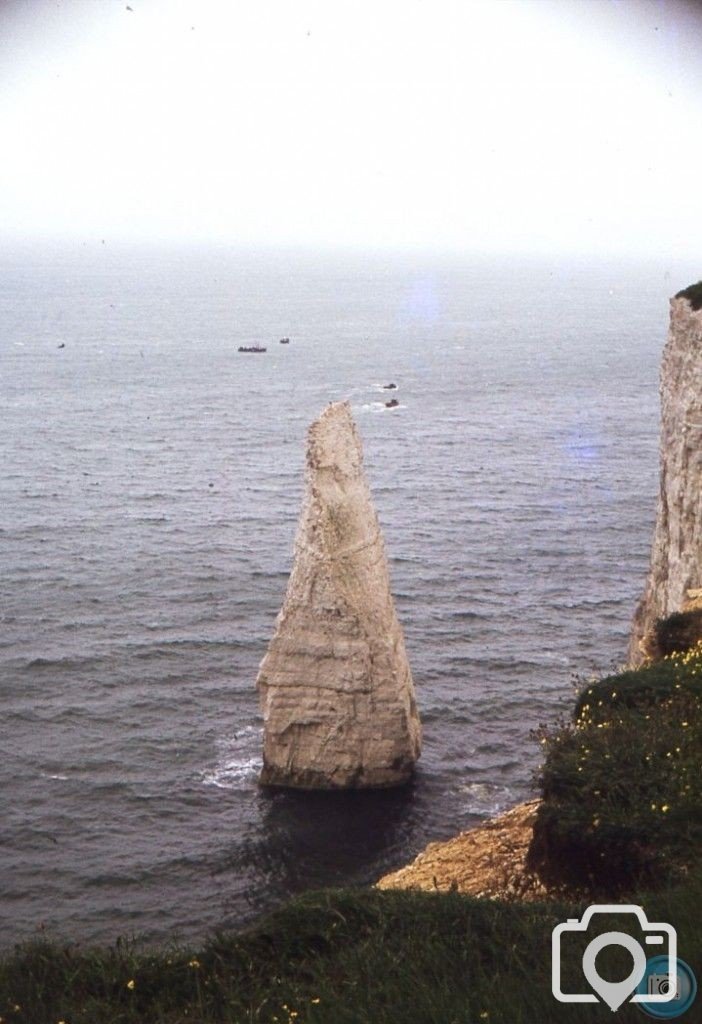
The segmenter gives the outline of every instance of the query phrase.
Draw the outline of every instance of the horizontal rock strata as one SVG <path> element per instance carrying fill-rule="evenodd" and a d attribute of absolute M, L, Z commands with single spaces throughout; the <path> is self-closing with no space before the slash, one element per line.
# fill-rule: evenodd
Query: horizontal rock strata
<path fill-rule="evenodd" d="M 286 596 L 269 649 L 261 664 L 257 681 L 264 721 L 263 784 L 305 788 L 383 787 L 407 782 L 420 752 L 420 725 L 402 631 L 395 612 L 382 536 L 364 473 L 361 443 L 347 402 L 330 404 L 308 432 L 306 489 Z"/>
<path fill-rule="evenodd" d="M 671 300 L 670 327 L 662 361 L 660 385 L 661 403 L 660 486 L 650 568 L 644 594 L 634 618 L 629 653 L 631 665 L 639 665 L 648 653 L 656 620 L 684 609 L 702 585 L 702 309 L 696 309 L 683 292 Z"/>

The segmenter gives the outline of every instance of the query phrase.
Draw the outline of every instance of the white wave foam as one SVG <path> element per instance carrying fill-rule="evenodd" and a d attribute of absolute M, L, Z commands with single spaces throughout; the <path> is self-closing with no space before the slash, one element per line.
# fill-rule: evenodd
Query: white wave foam
<path fill-rule="evenodd" d="M 374 401 L 376 402 L 365 403 L 357 407 L 353 412 L 361 412 L 384 413 L 395 412 L 403 409 L 404 405 L 400 405 L 389 408 L 382 402 Z"/>
<path fill-rule="evenodd" d="M 506 809 L 514 802 L 514 798 L 510 790 L 506 787 L 488 783 L 473 783 L 459 786 L 458 791 L 469 796 L 466 806 L 466 810 L 471 813 L 489 816 L 495 815 Z"/>
<path fill-rule="evenodd" d="M 229 789 L 250 788 L 257 778 L 260 772 L 262 763 L 260 758 L 251 758 L 246 760 L 232 759 L 215 767 L 211 770 L 203 773 L 202 780 L 205 785 L 211 785 L 221 788 Z"/>
<path fill-rule="evenodd" d="M 214 767 L 204 771 L 201 776 L 203 784 L 228 789 L 244 789 L 253 788 L 261 771 L 262 761 L 260 754 L 261 740 L 261 728 L 248 725 L 234 736 L 218 740 L 216 744 L 219 755 L 217 762 Z"/>

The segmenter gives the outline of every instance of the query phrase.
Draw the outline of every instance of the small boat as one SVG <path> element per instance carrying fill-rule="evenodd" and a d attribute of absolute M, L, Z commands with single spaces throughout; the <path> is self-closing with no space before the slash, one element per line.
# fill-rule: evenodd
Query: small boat
<path fill-rule="evenodd" d="M 290 339 L 289 337 L 285 337 L 280 339 L 279 343 L 282 344 L 288 344 L 290 343 Z"/>
<path fill-rule="evenodd" d="M 385 407 L 388 408 L 394 408 L 399 406 L 400 404 L 399 400 L 395 399 L 391 399 L 390 401 L 385 402 Z"/>
<path fill-rule="evenodd" d="M 393 390 L 397 389 L 397 385 L 393 382 L 387 384 L 382 386 L 384 390 Z"/>
<path fill-rule="evenodd" d="M 264 353 L 267 351 L 266 347 L 255 345 L 250 346 L 238 346 L 238 352 L 249 353 Z"/>

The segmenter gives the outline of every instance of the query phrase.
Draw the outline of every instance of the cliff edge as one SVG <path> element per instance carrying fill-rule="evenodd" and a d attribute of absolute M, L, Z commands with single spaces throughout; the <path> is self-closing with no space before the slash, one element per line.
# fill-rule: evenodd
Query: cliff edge
<path fill-rule="evenodd" d="M 660 487 L 649 574 L 644 593 L 634 616 L 629 651 L 630 665 L 640 665 L 647 655 L 656 621 L 686 608 L 702 584 L 702 282 L 678 293 L 671 301 L 669 333 L 663 354 L 660 381 L 661 411 L 660 460 Z"/>

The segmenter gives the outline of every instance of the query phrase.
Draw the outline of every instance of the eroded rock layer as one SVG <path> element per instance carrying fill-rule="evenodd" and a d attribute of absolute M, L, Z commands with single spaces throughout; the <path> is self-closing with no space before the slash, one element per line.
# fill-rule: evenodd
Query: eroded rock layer
<path fill-rule="evenodd" d="M 261 664 L 257 680 L 264 720 L 263 784 L 303 788 L 339 788 L 392 786 L 408 781 L 420 752 L 420 725 L 402 631 L 395 613 L 382 535 L 364 473 L 361 443 L 347 402 L 330 404 L 308 432 L 306 489 L 286 596 L 269 649 Z"/>
<path fill-rule="evenodd" d="M 539 878 L 528 870 L 527 862 L 539 801 L 533 800 L 516 806 L 507 812 L 447 841 L 431 843 L 412 863 L 380 879 L 376 884 L 380 889 L 415 889 L 429 891 L 457 891 L 475 896 L 494 898 L 531 900 L 547 898 L 550 894 Z"/>
<path fill-rule="evenodd" d="M 660 487 L 650 569 L 644 594 L 634 617 L 629 655 L 631 665 L 640 664 L 647 654 L 656 620 L 683 609 L 702 586 L 702 309 L 684 291 L 671 300 L 670 329 L 663 355 L 660 386 L 661 402 Z"/>

